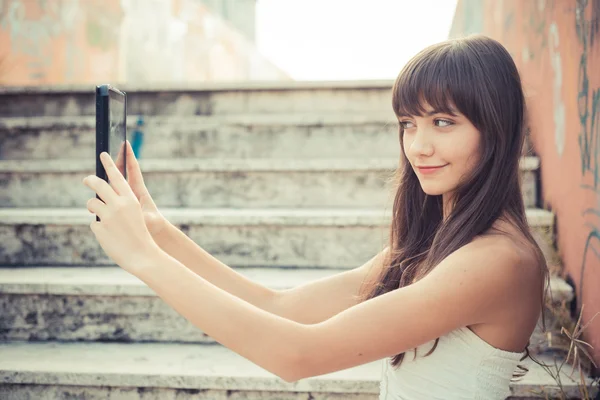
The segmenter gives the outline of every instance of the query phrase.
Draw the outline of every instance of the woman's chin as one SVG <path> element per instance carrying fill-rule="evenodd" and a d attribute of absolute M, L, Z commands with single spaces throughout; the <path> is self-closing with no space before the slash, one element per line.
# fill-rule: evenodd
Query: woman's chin
<path fill-rule="evenodd" d="M 432 185 L 421 185 L 422 189 L 427 195 L 434 196 L 441 195 L 447 192 L 447 191 L 449 191 L 444 188 L 440 188 L 436 186 Z"/>

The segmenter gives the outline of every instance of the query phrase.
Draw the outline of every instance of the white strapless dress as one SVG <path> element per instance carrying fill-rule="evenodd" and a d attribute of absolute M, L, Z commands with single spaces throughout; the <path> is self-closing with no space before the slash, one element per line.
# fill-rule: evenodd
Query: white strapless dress
<path fill-rule="evenodd" d="M 417 347 L 417 355 L 415 361 L 413 348 L 406 352 L 402 363 L 398 369 L 391 366 L 391 358 L 383 358 L 382 375 L 379 400 L 468 400 L 480 399 L 491 400 L 505 400 L 511 393 L 509 387 L 511 378 L 518 364 L 524 364 L 520 360 L 527 352 L 515 353 L 496 348 L 485 341 L 467 327 L 462 327 L 441 337 L 435 351 L 427 357 L 422 357 L 433 348 L 434 340 Z"/>

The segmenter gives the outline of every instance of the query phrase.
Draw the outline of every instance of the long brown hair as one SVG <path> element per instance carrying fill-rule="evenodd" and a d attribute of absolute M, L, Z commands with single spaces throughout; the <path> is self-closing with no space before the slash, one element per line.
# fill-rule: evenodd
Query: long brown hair
<path fill-rule="evenodd" d="M 545 257 L 531 233 L 527 222 L 521 187 L 519 165 L 525 138 L 525 100 L 517 67 L 507 50 L 497 41 L 482 35 L 473 35 L 464 38 L 448 40 L 425 48 L 408 62 L 397 77 L 392 90 L 392 107 L 397 116 L 424 115 L 426 103 L 438 112 L 450 112 L 452 105 L 469 120 L 481 134 L 480 161 L 455 191 L 452 201 L 451 212 L 444 218 L 442 206 L 442 195 L 427 195 L 422 189 L 418 179 L 403 151 L 403 126 L 399 123 L 399 140 L 401 148 L 400 165 L 393 176 L 395 194 L 389 242 L 383 260 L 385 267 L 376 283 L 370 286 L 358 297 L 361 302 L 410 284 L 422 278 L 450 254 L 472 241 L 475 236 L 490 232 L 493 223 L 500 218 L 506 220 L 518 229 L 536 254 L 544 281 L 549 286 L 549 276 Z M 400 366 L 405 353 L 393 357 L 392 366 Z M 545 290 L 541 299 L 542 319 L 544 315 Z M 433 353 L 439 341 L 438 337 L 433 347 L 425 356 Z M 523 360 L 529 355 L 529 342 Z"/>

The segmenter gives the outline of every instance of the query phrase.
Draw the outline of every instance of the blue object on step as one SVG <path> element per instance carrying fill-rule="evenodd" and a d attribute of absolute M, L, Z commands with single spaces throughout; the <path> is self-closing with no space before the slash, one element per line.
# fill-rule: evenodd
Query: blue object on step
<path fill-rule="evenodd" d="M 137 160 L 141 157 L 141 149 L 143 145 L 143 133 L 142 128 L 144 124 L 143 116 L 139 116 L 136 124 L 136 128 L 133 133 L 132 141 L 131 143 L 134 154 Z"/>

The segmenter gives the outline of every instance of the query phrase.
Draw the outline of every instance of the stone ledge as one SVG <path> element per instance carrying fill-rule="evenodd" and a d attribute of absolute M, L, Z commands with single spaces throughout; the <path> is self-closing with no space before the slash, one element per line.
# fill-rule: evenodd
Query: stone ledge
<path fill-rule="evenodd" d="M 143 281 L 119 267 L 88 266 L 90 267 L 50 267 L 0 268 L 0 294 L 92 295 L 113 296 L 157 296 Z M 306 268 L 290 269 L 266 268 L 233 268 L 238 272 L 256 282 L 275 290 L 282 290 L 298 286 L 313 281 L 331 276 L 346 271 L 338 269 L 310 269 Z M 569 303 L 573 298 L 573 289 L 560 277 L 550 276 L 550 291 L 555 301 L 565 300 Z"/>
<path fill-rule="evenodd" d="M 226 348 L 218 345 L 168 344 L 144 343 L 124 344 L 102 343 L 45 343 L 5 342 L 0 344 L 0 380 L 5 384 L 36 385 L 57 385 L 118 387 L 122 386 L 150 388 L 154 387 L 256 391 L 313 392 L 378 394 L 382 360 L 320 376 L 308 378 L 292 383 L 288 383 Z M 540 384 L 551 389 L 556 383 L 544 369 L 528 358 L 520 363 L 530 369 L 527 375 L 518 381 L 511 383 L 512 396 L 533 397 L 530 390 L 539 390 Z M 568 377 L 569 367 L 562 370 L 563 387 L 569 396 L 578 396 L 577 382 Z M 547 364 L 553 364 L 550 356 L 533 356 Z M 592 397 L 598 391 L 594 387 Z M 588 377 L 587 384 L 591 383 Z"/>
<path fill-rule="evenodd" d="M 226 172 L 237 171 L 241 172 L 320 171 L 358 171 L 387 170 L 392 171 L 398 168 L 398 160 L 393 158 L 384 158 L 379 157 L 364 159 L 260 159 L 246 158 L 224 159 L 207 159 L 185 158 L 176 160 L 170 159 L 144 159 L 138 160 L 143 173 L 152 172 Z M 0 160 L 0 173 L 42 173 L 79 172 L 94 171 L 95 165 L 93 158 L 88 159 L 12 160 Z M 539 157 L 521 157 L 520 171 L 533 171 L 539 168 Z"/>
<path fill-rule="evenodd" d="M 224 125 L 247 126 L 311 126 L 377 124 L 398 124 L 392 111 L 383 113 L 368 112 L 360 114 L 346 113 L 331 113 L 297 112 L 286 114 L 244 114 L 193 116 L 153 116 L 143 115 L 145 125 L 170 125 L 200 129 L 219 127 Z M 60 129 L 77 127 L 95 129 L 95 116 L 36 116 L 34 117 L 8 117 L 0 119 L 0 130 L 38 129 L 45 128 Z M 128 114 L 127 126 L 132 129 L 137 126 L 137 114 Z"/>
<path fill-rule="evenodd" d="M 390 80 L 341 80 L 339 81 L 234 81 L 195 83 L 168 83 L 164 84 L 156 83 L 146 83 L 142 85 L 122 84 L 113 85 L 128 93 L 157 92 L 203 92 L 226 91 L 258 91 L 271 90 L 269 91 L 308 89 L 387 89 L 391 91 L 394 81 Z M 0 95 L 7 94 L 34 94 L 57 93 L 84 93 L 95 94 L 95 86 L 91 85 L 40 85 L 38 86 L 12 86 L 0 87 Z"/>
<path fill-rule="evenodd" d="M 250 225 L 260 226 L 264 225 L 293 226 L 371 226 L 387 225 L 391 215 L 391 209 L 316 209 L 287 208 L 241 209 L 219 208 L 204 209 L 198 208 L 161 208 L 161 213 L 173 224 L 195 224 L 219 226 Z M 86 210 L 78 208 L 0 208 L 0 225 L 9 225 L 26 224 L 35 225 L 44 224 L 77 225 L 89 224 L 95 217 Z M 554 213 L 543 209 L 529 208 L 525 212 L 530 227 L 541 227 L 550 229 L 554 223 Z"/>

